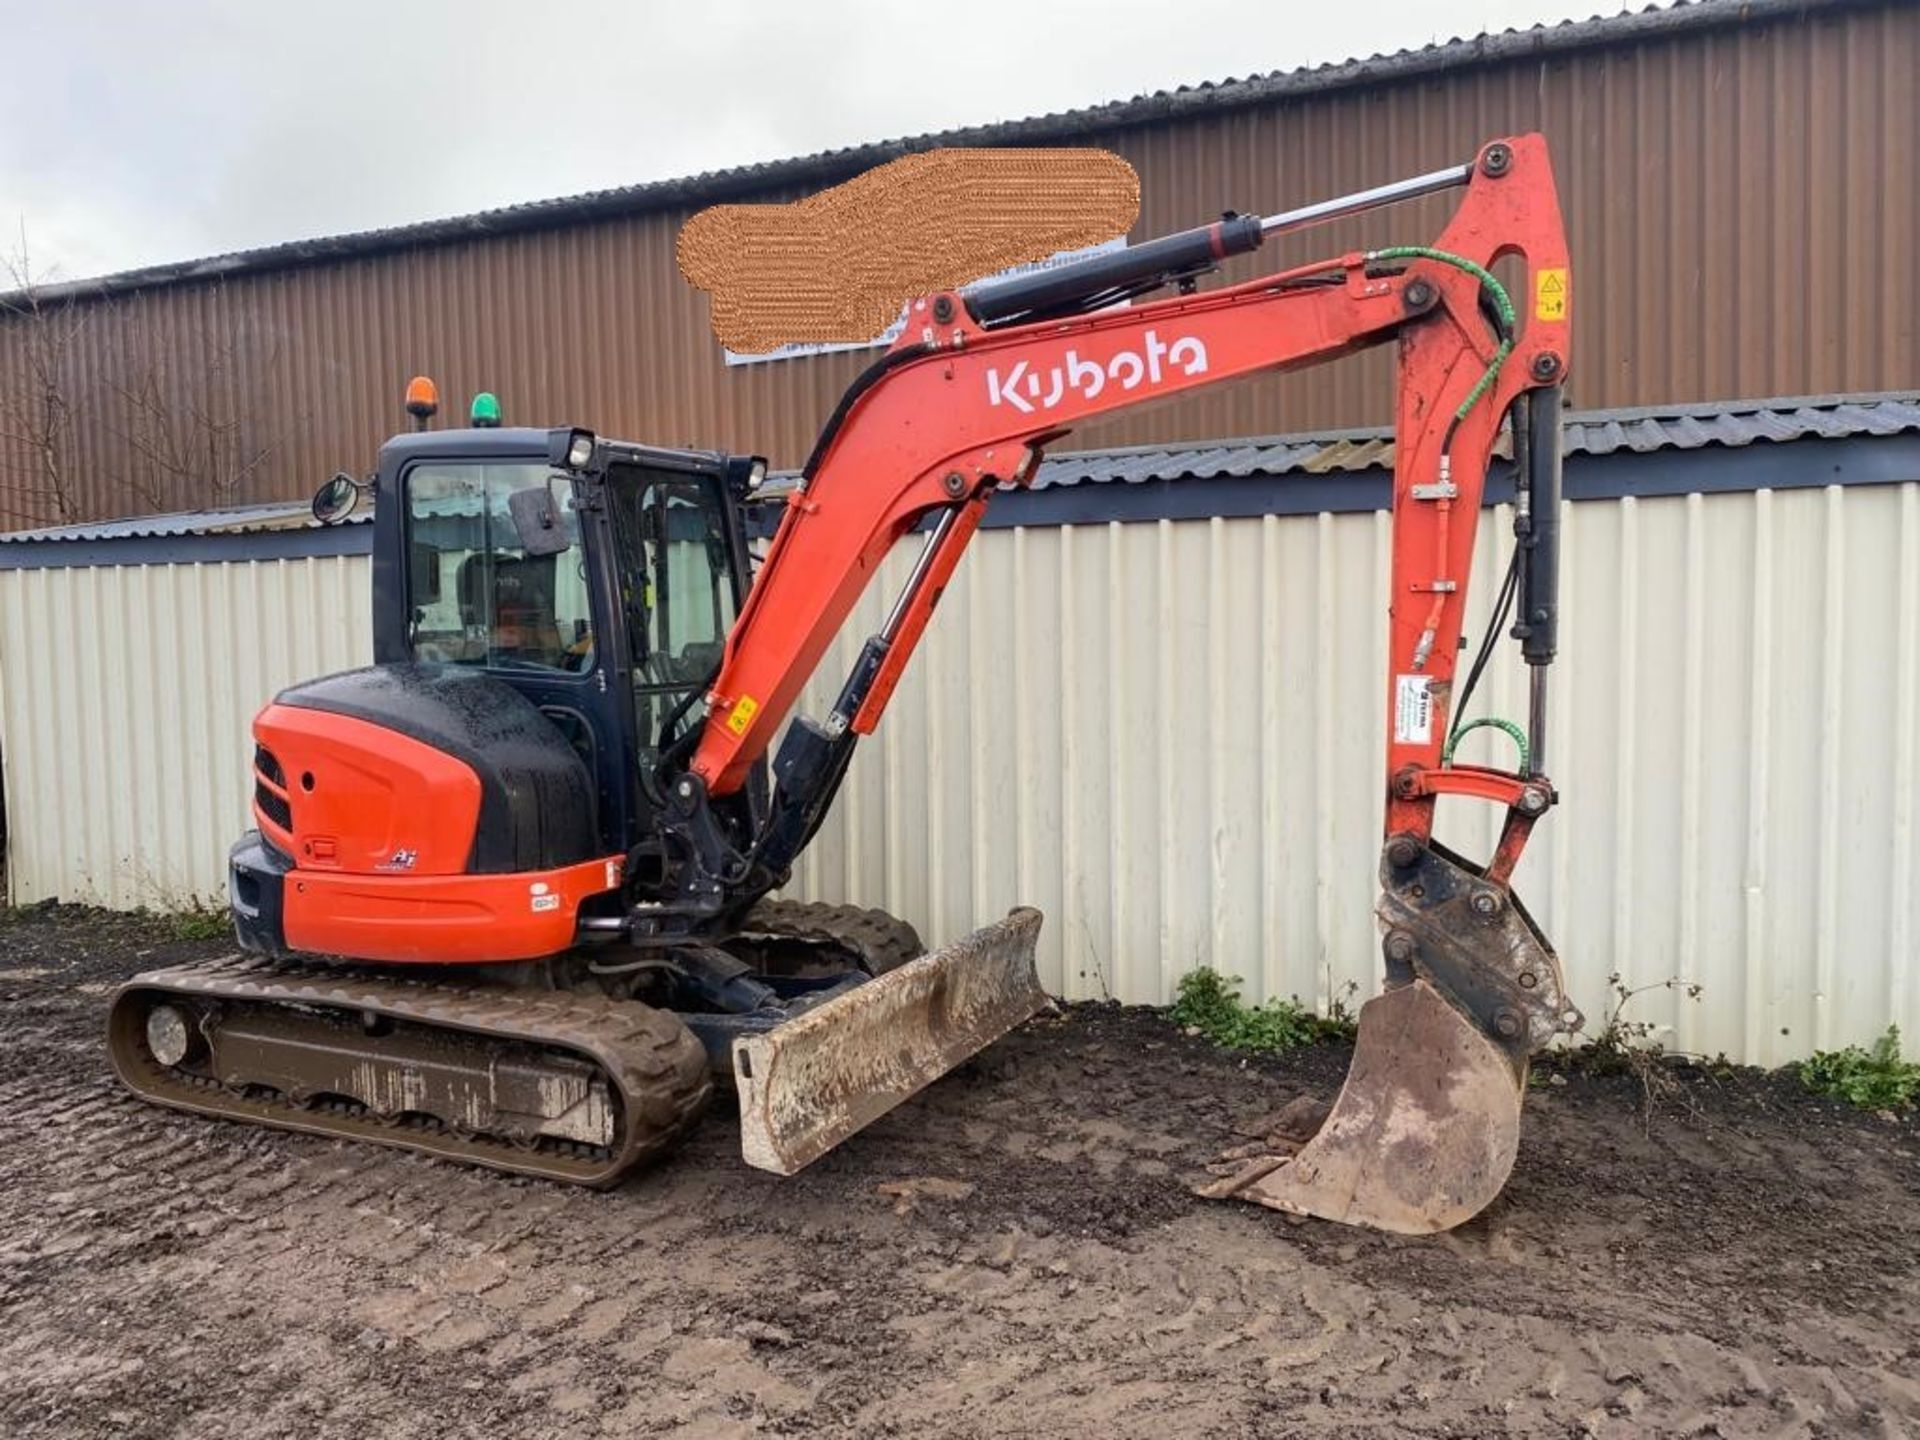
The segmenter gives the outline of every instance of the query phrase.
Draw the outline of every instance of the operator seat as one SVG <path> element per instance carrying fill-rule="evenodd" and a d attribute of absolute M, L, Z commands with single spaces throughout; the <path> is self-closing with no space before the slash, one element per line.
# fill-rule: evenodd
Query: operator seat
<path fill-rule="evenodd" d="M 455 589 L 462 624 L 470 635 L 476 630 L 485 635 L 485 649 L 519 659 L 563 669 L 566 651 L 555 616 L 553 600 L 554 557 L 523 557 L 496 551 L 471 553 L 456 570 Z"/>

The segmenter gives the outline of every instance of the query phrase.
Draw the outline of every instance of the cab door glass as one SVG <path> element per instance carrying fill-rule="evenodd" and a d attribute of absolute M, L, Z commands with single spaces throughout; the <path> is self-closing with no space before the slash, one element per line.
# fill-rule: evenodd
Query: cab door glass
<path fill-rule="evenodd" d="M 595 654 L 589 592 L 570 479 L 541 464 L 449 462 L 416 465 L 407 473 L 405 485 L 408 529 L 410 641 L 415 659 L 426 662 L 581 673 L 593 669 Z M 514 492 L 546 487 L 568 544 L 556 554 L 528 554 L 519 537 L 509 502 Z"/>
<path fill-rule="evenodd" d="M 735 614 L 736 594 L 726 509 L 715 476 L 622 465 L 609 471 L 608 497 L 617 568 L 618 595 L 627 621 L 642 769 L 651 766 L 670 718 L 677 734 L 699 721 L 703 712 L 696 694 L 718 668 Z"/>
<path fill-rule="evenodd" d="M 623 579 L 623 590 L 634 624 L 636 684 L 644 688 L 683 689 L 703 683 L 719 663 L 736 608 L 725 518 L 711 479 L 654 474 L 615 489 L 615 524 L 622 552 L 634 561 Z"/>

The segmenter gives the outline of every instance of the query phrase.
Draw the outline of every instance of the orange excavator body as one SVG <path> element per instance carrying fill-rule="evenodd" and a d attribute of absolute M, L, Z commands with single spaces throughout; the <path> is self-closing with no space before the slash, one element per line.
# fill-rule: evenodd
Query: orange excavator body
<path fill-rule="evenodd" d="M 1462 165 L 1280 216 L 1236 216 L 1057 270 L 916 300 L 900 338 L 850 389 L 819 438 L 749 589 L 737 516 L 765 466 L 553 432 L 545 466 L 500 463 L 513 432 L 475 429 L 383 476 L 375 562 L 377 667 L 288 690 L 256 722 L 255 834 L 236 848 L 234 911 L 244 942 L 285 962 L 279 970 L 134 982 L 115 1011 L 115 1060 L 131 1084 L 163 1102 L 314 1129 L 313 1099 L 449 1128 L 425 1149 L 598 1184 L 669 1142 L 706 1094 L 670 1063 L 634 1052 L 687 1025 L 740 1094 L 749 1160 L 774 1170 L 798 1169 L 1042 1004 L 1031 958 L 1039 917 L 1029 910 L 912 963 L 856 927 L 773 923 L 762 904 L 818 829 L 861 737 L 874 731 L 980 519 L 1003 488 L 1029 485 L 1045 450 L 1085 421 L 1259 373 L 1303 367 L 1390 342 L 1398 353 L 1380 907 L 1388 992 L 1363 1008 L 1355 1066 L 1329 1121 L 1303 1150 L 1249 1161 L 1212 1188 L 1281 1208 L 1400 1231 L 1446 1229 L 1487 1204 L 1512 1166 L 1529 1055 L 1576 1024 L 1555 957 L 1508 883 L 1534 825 L 1558 798 L 1545 772 L 1545 669 L 1555 656 L 1559 393 L 1570 353 L 1571 268 L 1545 140 L 1530 134 L 1492 142 Z M 1515 771 L 1452 762 L 1465 695 L 1455 676 L 1479 513 L 1496 438 L 1510 419 L 1516 452 L 1516 634 L 1533 677 L 1532 708 Z M 1344 254 L 1208 292 L 1192 283 L 1227 257 L 1336 216 L 1457 188 L 1459 208 L 1432 242 Z M 792 714 L 798 697 L 890 549 L 924 531 L 913 574 L 822 721 Z M 317 954 L 411 968 L 541 963 L 546 1007 L 351 976 L 318 987 L 298 964 Z M 1447 794 L 1501 806 L 1505 825 L 1492 857 L 1473 864 L 1433 842 L 1435 802 Z M 665 650 L 666 619 L 707 605 L 667 563 L 686 533 L 712 558 L 712 642 Z M 448 595 L 411 568 L 433 532 L 472 534 Z M 823 992 L 769 955 L 837 948 L 848 969 Z M 522 1146 L 585 1145 L 593 1155 L 511 1164 L 486 1148 L 496 1131 Z M 532 1079 L 522 1110 L 500 1108 L 498 1037 Z M 515 474 L 463 508 L 455 459 Z M 679 487 L 711 487 L 726 523 L 703 532 Z M 569 634 L 555 617 L 573 573 L 585 584 Z M 329 518 L 352 506 L 350 476 L 323 491 Z M 424 426 L 438 399 L 416 381 L 408 406 Z M 620 1117 L 650 1109 L 664 1119 L 641 1138 Z M 1505 261 L 1520 278 L 1516 300 L 1493 272 Z M 253 1092 L 291 1096 L 279 1112 Z"/>

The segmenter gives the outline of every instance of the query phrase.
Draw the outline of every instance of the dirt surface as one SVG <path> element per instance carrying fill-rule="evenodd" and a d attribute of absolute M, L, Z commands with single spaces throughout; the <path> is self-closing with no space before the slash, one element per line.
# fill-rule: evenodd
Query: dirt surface
<path fill-rule="evenodd" d="M 509 1179 L 383 1150 L 169 1115 L 117 1094 L 100 1047 L 103 1008 L 113 983 L 140 968 L 218 953 L 224 944 L 175 942 L 157 921 L 42 911 L 0 925 L 0 1435 L 39 1436 L 750 1436 L 1920 1435 L 1920 1127 L 1815 1101 L 1784 1076 L 1683 1072 L 1679 1094 L 1646 1122 L 1635 1080 L 1575 1073 L 1534 1089 L 1517 1173 L 1491 1210 L 1454 1234 L 1410 1242 L 1188 1195 L 1197 1168 L 1303 1091 L 1332 1093 L 1346 1062 L 1337 1045 L 1254 1065 L 1214 1051 L 1147 1011 L 1087 1006 L 1036 1021 L 800 1176 L 784 1181 L 745 1169 L 724 1107 L 674 1161 L 605 1195 Z"/>

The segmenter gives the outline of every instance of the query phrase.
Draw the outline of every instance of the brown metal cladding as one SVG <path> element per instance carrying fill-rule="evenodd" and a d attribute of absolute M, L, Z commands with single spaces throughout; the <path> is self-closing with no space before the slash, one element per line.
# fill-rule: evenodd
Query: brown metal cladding
<path fill-rule="evenodd" d="M 1086 128 L 1077 142 L 1111 147 L 1139 170 L 1144 201 L 1135 239 L 1190 226 L 1228 207 L 1269 212 L 1459 161 L 1489 136 L 1543 128 L 1553 147 L 1575 264 L 1576 350 L 1571 394 L 1584 407 L 1920 387 L 1916 236 L 1920 228 L 1920 6 L 1818 5 L 1733 25 L 1625 32 L 1618 43 L 1487 62 L 1150 123 Z M 727 368 L 706 324 L 705 301 L 676 273 L 673 244 L 685 207 L 208 280 L 178 282 L 82 305 L 89 322 L 66 367 L 76 413 L 76 518 L 303 494 L 338 467 L 364 472 L 381 440 L 401 425 L 400 390 L 413 372 L 434 374 L 453 424 L 477 388 L 497 391 L 510 424 L 580 423 L 629 438 L 765 453 L 778 465 L 797 465 L 841 392 L 874 351 Z M 1065 442 L 1107 445 L 1352 426 L 1390 419 L 1390 359 L 1381 351 L 1314 370 L 1240 385 L 1106 423 Z M 267 453 L 223 495 L 205 478 L 157 483 L 129 439 L 138 431 L 125 392 L 139 387 L 146 336 L 160 336 L 166 413 L 201 412 L 239 454 Z M 1290 237 L 1229 268 L 1230 277 L 1356 246 L 1431 239 L 1449 211 L 1444 196 Z M 21 478 L 32 457 L 0 441 L 0 529 L 53 518 Z M 22 325 L 0 323 L 0 386 L 17 395 L 26 383 Z M 222 372 L 221 396 L 208 396 L 208 369 Z M 792 186 L 754 198 L 792 199 Z"/>

